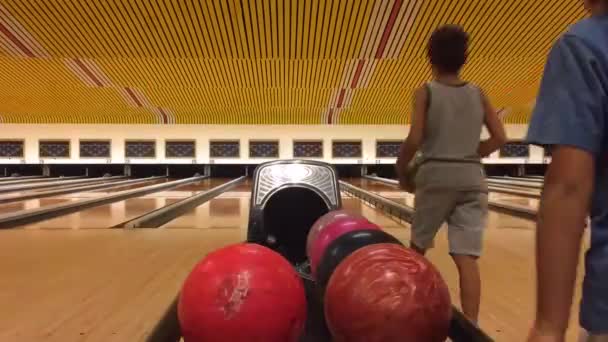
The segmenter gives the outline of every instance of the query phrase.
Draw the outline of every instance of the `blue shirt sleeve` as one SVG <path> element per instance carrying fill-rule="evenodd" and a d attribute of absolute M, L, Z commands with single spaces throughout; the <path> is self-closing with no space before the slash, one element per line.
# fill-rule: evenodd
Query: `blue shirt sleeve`
<path fill-rule="evenodd" d="M 605 97 L 603 79 L 594 56 L 594 51 L 581 40 L 574 36 L 565 35 L 558 40 L 549 55 L 536 104 L 530 124 L 527 139 L 529 143 L 543 145 L 567 145 L 587 151 L 597 157 L 601 153 L 604 130 L 605 110 L 604 105 Z"/>

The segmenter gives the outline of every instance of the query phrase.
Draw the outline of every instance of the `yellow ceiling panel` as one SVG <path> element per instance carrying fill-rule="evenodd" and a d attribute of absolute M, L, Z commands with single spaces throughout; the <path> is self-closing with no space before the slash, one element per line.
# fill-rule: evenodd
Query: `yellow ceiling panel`
<path fill-rule="evenodd" d="M 569 25 L 585 15 L 580 0 L 295 0 L 291 1 L 235 0 L 104 0 L 0 0 L 0 122 L 69 122 L 263 124 L 403 124 L 408 122 L 412 90 L 431 78 L 425 50 L 427 38 L 438 25 L 452 23 L 463 25 L 472 35 L 470 62 L 463 75 L 483 87 L 507 122 L 525 123 L 529 118 L 547 52 L 553 42 Z"/>

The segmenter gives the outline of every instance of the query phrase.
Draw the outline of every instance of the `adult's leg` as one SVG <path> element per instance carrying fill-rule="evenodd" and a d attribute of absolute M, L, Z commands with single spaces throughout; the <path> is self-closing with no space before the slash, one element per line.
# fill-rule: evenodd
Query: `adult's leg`
<path fill-rule="evenodd" d="M 476 324 L 478 320 L 481 294 L 481 280 L 478 259 L 482 251 L 483 232 L 485 227 L 487 214 L 487 194 L 479 192 L 464 192 L 461 195 L 452 214 L 448 219 L 448 235 L 450 247 L 450 253 L 458 270 L 459 275 L 460 295 L 462 308 L 464 315 Z"/>

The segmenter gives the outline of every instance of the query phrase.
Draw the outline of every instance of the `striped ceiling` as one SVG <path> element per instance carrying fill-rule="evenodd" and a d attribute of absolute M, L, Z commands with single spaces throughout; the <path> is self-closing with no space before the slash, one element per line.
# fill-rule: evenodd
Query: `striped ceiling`
<path fill-rule="evenodd" d="M 526 123 L 535 97 L 546 54 L 556 37 L 584 14 L 580 0 L 294 0 L 102 0 L 0 0 L 0 121 L 8 123 L 154 123 L 249 124 L 401 124 L 408 123 L 411 91 L 431 76 L 425 57 L 425 45 L 431 31 L 441 23 L 462 24 L 472 35 L 471 60 L 465 71 L 466 77 L 484 87 L 507 123 Z"/>

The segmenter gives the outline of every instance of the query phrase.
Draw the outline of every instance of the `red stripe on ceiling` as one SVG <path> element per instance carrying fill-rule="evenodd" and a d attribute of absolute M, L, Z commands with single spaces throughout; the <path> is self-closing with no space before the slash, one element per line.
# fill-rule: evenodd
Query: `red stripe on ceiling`
<path fill-rule="evenodd" d="M 87 66 L 83 63 L 77 58 L 73 58 L 74 62 L 78 65 L 80 69 L 82 69 L 85 73 L 97 86 L 102 87 L 103 85 L 102 83 Z"/>
<path fill-rule="evenodd" d="M 345 93 L 345 89 L 341 89 L 340 92 L 337 104 L 336 106 L 337 108 L 341 108 L 343 103 Z"/>
<path fill-rule="evenodd" d="M 333 108 L 329 110 L 328 117 L 328 124 L 332 124 L 333 122 L 333 110 L 334 112 Z"/>
<path fill-rule="evenodd" d="M 136 104 L 138 107 L 142 107 L 142 104 L 135 94 L 132 90 L 131 88 L 126 87 L 123 89 L 125 89 L 127 93 L 132 99 Z"/>
<path fill-rule="evenodd" d="M 351 84 L 351 89 L 355 89 L 359 80 L 364 64 L 364 60 L 362 59 L 361 59 L 358 64 Z"/>
<path fill-rule="evenodd" d="M 164 110 L 162 109 L 164 108 L 159 107 L 158 109 L 162 116 L 163 124 L 167 124 L 168 122 L 168 117 Z"/>
<path fill-rule="evenodd" d="M 25 54 L 29 57 L 33 57 L 32 58 L 36 57 L 32 51 L 17 37 L 2 23 L 0 21 L 0 32 L 1 32 L 12 42 Z"/>
<path fill-rule="evenodd" d="M 396 20 L 397 15 L 401 7 L 403 0 L 396 0 L 391 11 L 389 19 L 385 27 L 378 49 L 376 53 L 375 58 L 381 58 L 384 51 L 386 47 L 387 42 L 393 27 Z"/>

